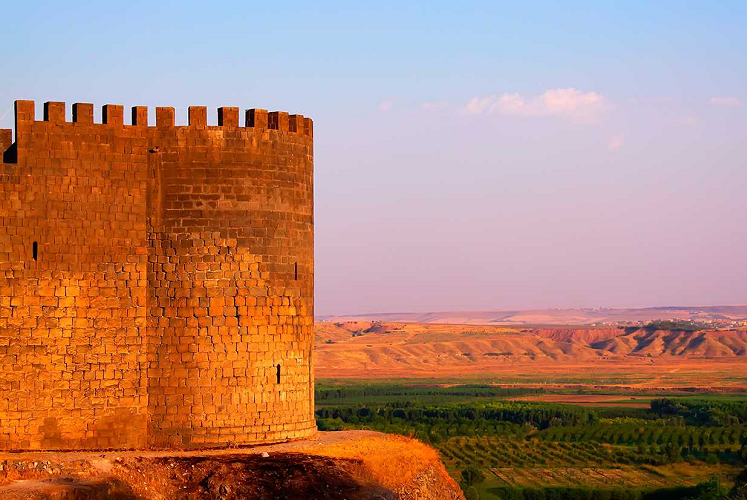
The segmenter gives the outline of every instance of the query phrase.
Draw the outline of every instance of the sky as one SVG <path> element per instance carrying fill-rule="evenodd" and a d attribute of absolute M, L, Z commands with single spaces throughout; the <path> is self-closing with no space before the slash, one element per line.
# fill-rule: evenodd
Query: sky
<path fill-rule="evenodd" d="M 78 102 L 107 103 L 151 106 L 176 106 L 178 124 L 185 124 L 188 105 L 256 107 L 304 114 L 314 119 L 315 143 L 316 315 L 376 312 L 747 304 L 747 2 L 407 2 L 137 2 L 26 2 L 7 3 L 0 38 L 0 128 L 13 127 L 12 104 L 16 98 L 46 102 Z"/>

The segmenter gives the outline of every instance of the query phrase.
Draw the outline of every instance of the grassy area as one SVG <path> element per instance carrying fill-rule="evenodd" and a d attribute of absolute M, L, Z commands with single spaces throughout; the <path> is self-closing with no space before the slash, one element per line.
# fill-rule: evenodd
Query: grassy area
<path fill-rule="evenodd" d="M 468 489 L 471 482 L 463 477 L 470 469 L 483 478 L 471 485 L 481 499 L 519 498 L 605 498 L 614 490 L 635 491 L 637 496 L 619 496 L 614 498 L 660 498 L 652 494 L 659 492 L 661 498 L 685 498 L 710 480 L 729 486 L 744 467 L 747 457 L 747 395 L 679 395 L 662 399 L 649 395 L 632 398 L 629 392 L 620 393 L 619 401 L 645 401 L 649 407 L 633 408 L 611 406 L 597 407 L 515 400 L 522 397 L 541 397 L 554 391 L 535 387 L 498 387 L 493 385 L 372 383 L 346 385 L 339 382 L 333 384 L 321 383 L 317 391 L 317 420 L 321 430 L 363 428 L 416 437 L 437 449 L 450 474 Z M 618 398 L 608 394 L 605 403 L 616 402 Z"/>
<path fill-rule="evenodd" d="M 509 388 L 487 385 L 463 384 L 454 385 L 446 384 L 413 384 L 409 385 L 392 383 L 384 384 L 359 384 L 351 385 L 321 383 L 316 386 L 315 397 L 317 407 L 332 406 L 340 404 L 349 405 L 383 404 L 406 403 L 414 401 L 421 405 L 428 404 L 461 403 L 506 399 L 524 396 L 542 394 L 544 390 L 536 388 Z"/>
<path fill-rule="evenodd" d="M 619 395 L 621 400 L 632 396 L 638 399 L 652 399 L 658 397 L 736 401 L 747 401 L 747 392 L 729 392 L 725 389 L 720 391 L 704 392 L 700 390 L 670 389 L 655 390 L 632 387 L 597 387 L 591 383 L 597 384 L 604 379 L 583 377 L 550 377 L 541 374 L 537 375 L 521 375 L 504 377 L 497 384 L 494 377 L 442 378 L 374 378 L 370 379 L 358 378 L 320 378 L 316 380 L 316 388 L 325 390 L 333 388 L 351 389 L 357 387 L 383 388 L 388 387 L 400 389 L 410 387 L 419 388 L 442 387 L 455 387 L 514 388 L 528 393 L 549 394 L 590 394 Z M 618 379 L 614 373 L 607 373 L 607 381 L 629 382 L 634 379 L 646 380 L 646 376 L 636 376 L 621 373 Z M 747 381 L 747 377 L 733 377 L 728 380 L 743 380 Z"/>

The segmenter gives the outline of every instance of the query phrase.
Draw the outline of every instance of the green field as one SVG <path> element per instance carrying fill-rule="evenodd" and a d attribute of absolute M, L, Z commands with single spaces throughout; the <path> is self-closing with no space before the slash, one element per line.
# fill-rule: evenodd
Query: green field
<path fill-rule="evenodd" d="M 448 384 L 360 383 L 348 384 L 337 381 L 318 384 L 316 395 L 318 425 L 323 431 L 359 428 L 409 435 L 428 443 L 438 450 L 449 473 L 462 485 L 469 498 L 493 499 L 638 498 L 739 498 L 728 492 L 747 462 L 747 398 L 744 394 L 688 395 L 635 395 L 634 401 L 649 405 L 644 408 L 609 406 L 596 407 L 514 400 L 523 397 L 536 397 L 550 393 L 543 389 L 471 384 Z M 619 402 L 629 402 L 633 393 L 620 393 Z M 572 390 L 553 393 L 576 394 Z M 616 403 L 615 396 L 605 402 Z"/>

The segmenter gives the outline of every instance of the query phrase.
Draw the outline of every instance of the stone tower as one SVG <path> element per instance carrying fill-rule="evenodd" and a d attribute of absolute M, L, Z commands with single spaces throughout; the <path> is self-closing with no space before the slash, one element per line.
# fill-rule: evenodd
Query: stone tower
<path fill-rule="evenodd" d="M 73 104 L 71 121 L 67 121 L 65 102 L 45 102 L 43 121 L 35 121 L 34 101 L 16 101 L 14 142 L 11 130 L 0 130 L 0 359 L 0 449 L 92 449 L 162 447 L 183 448 L 250 444 L 308 437 L 316 432 L 313 410 L 313 136 L 310 118 L 256 109 L 246 111 L 245 127 L 239 124 L 239 108 L 218 108 L 218 126 L 208 126 L 206 107 L 189 107 L 189 126 L 175 126 L 174 108 L 155 108 L 155 126 L 148 126 L 148 108 L 132 107 L 131 125 L 125 125 L 122 105 L 105 105 L 100 123 L 95 123 L 92 104 Z"/>

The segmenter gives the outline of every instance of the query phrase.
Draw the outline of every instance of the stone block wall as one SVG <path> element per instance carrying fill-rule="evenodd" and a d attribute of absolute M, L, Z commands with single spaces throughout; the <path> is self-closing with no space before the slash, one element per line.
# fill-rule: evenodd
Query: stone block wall
<path fill-rule="evenodd" d="M 102 109 L 103 124 L 93 124 L 93 105 L 75 103 L 69 123 L 64 103 L 45 103 L 43 121 L 36 121 L 33 101 L 16 102 L 16 139 L 10 146 L 8 131 L 0 131 L 0 150 L 6 149 L 0 180 L 0 449 L 74 449 L 223 446 L 299 438 L 314 434 L 313 403 L 313 139 L 311 119 L 250 109 L 241 128 L 237 108 L 219 108 L 218 127 L 208 126 L 206 108 L 190 107 L 188 126 L 174 126 L 174 108 L 156 109 L 156 126 L 147 126 L 147 108 L 132 108 L 132 125 L 124 125 L 123 106 L 107 105 Z"/>

